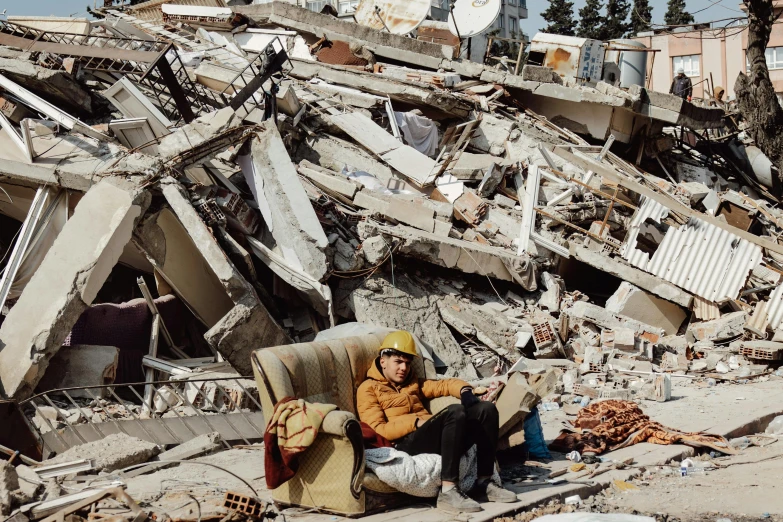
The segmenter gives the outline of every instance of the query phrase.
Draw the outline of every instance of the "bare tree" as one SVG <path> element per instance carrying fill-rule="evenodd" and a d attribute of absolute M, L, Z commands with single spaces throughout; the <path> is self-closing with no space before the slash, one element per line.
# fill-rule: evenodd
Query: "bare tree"
<path fill-rule="evenodd" d="M 745 0 L 748 11 L 748 34 L 747 57 L 750 64 L 750 70 L 748 75 L 740 73 L 735 83 L 735 90 L 739 110 L 748 125 L 747 132 L 755 141 L 758 146 L 783 173 L 783 110 L 778 100 L 770 78 L 765 56 L 765 52 L 773 26 L 778 17 L 774 11 L 772 0 Z"/>

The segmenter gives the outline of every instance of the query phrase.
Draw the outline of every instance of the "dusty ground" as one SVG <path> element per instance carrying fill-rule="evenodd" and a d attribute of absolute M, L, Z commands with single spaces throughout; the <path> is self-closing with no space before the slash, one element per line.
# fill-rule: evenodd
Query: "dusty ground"
<path fill-rule="evenodd" d="M 720 517 L 736 522 L 765 521 L 783 521 L 783 447 L 783 439 L 762 447 L 751 447 L 735 456 L 712 459 L 717 468 L 704 474 L 680 477 L 678 468 L 650 468 L 631 484 L 637 488 L 626 491 L 611 488 L 586 500 L 577 511 L 606 512 L 641 514 L 654 517 L 660 522 L 716 522 Z M 645 401 L 640 405 L 651 418 L 666 425 L 687 431 L 712 430 L 726 424 L 728 419 L 740 420 L 753 418 L 762 409 L 783 399 L 783 390 L 779 379 L 774 378 L 748 384 L 722 384 L 710 389 L 701 383 L 677 382 L 673 388 L 673 400 L 665 403 Z M 571 419 L 560 410 L 543 412 L 541 416 L 545 435 L 548 441 L 556 436 L 564 420 Z M 572 511 L 573 507 L 556 504 L 509 518 L 496 519 L 505 522 L 526 522 L 547 514 Z"/>
<path fill-rule="evenodd" d="M 751 447 L 735 456 L 712 459 L 715 469 L 702 474 L 681 477 L 677 468 L 658 467 L 649 469 L 638 479 L 631 482 L 636 489 L 621 491 L 617 488 L 610 488 L 594 497 L 586 498 L 583 506 L 575 511 L 640 514 L 654 517 L 660 522 L 715 522 L 722 518 L 737 522 L 763 521 L 776 522 L 783 521 L 783 484 L 779 481 L 783 473 L 783 439 L 763 447 Z M 532 512 L 520 514 L 513 518 L 499 518 L 495 522 L 528 522 L 545 514 L 571 511 L 573 507 L 556 504 Z"/>

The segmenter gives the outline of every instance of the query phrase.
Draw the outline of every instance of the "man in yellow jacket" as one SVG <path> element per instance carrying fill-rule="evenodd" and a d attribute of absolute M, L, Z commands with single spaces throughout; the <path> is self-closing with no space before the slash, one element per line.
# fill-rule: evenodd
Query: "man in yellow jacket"
<path fill-rule="evenodd" d="M 360 419 L 369 425 L 379 434 L 394 443 L 396 449 L 412 455 L 427 453 L 442 455 L 442 488 L 437 501 L 437 508 L 453 513 L 481 511 L 481 506 L 475 501 L 510 502 L 518 501 L 515 494 L 491 482 L 499 433 L 498 411 L 494 404 L 477 399 L 468 383 L 458 379 L 428 380 L 412 378 L 411 369 L 413 358 L 418 356 L 413 337 L 408 331 L 399 331 L 388 334 L 380 346 L 380 354 L 368 371 L 367 378 L 360 386 L 357 393 L 357 407 Z M 474 443 L 477 447 L 478 479 L 476 486 L 467 495 L 459 489 L 459 459 Z M 461 404 L 452 405 L 433 416 L 424 408 L 424 401 L 445 396 L 461 398 Z"/>

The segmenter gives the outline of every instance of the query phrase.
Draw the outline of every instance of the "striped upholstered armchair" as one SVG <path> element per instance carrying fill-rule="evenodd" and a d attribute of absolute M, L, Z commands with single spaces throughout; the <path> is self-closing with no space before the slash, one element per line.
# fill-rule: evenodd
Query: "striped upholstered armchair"
<path fill-rule="evenodd" d="M 364 452 L 360 425 L 356 415 L 356 391 L 365 378 L 367 371 L 377 355 L 382 338 L 373 334 L 330 341 L 304 343 L 259 349 L 252 354 L 252 365 L 258 386 L 265 419 L 271 418 L 274 406 L 282 398 L 289 396 L 315 402 L 336 404 L 340 409 L 327 414 L 315 443 L 299 458 L 299 469 L 293 478 L 272 491 L 273 500 L 281 504 L 314 508 L 349 516 L 364 515 L 412 500 L 383 483 L 365 467 Z M 429 407 L 436 411 L 455 401 L 452 397 L 433 400 Z M 421 359 L 416 357 L 413 370 L 415 376 L 425 377 L 425 369 Z"/>

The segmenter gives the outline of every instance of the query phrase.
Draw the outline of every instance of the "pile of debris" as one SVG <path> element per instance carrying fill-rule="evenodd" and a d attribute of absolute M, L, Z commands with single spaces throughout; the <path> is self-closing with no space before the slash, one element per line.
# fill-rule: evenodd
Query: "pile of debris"
<path fill-rule="evenodd" d="M 625 88 L 601 72 L 561 77 L 546 65 L 525 65 L 519 73 L 460 59 L 459 42 L 432 43 L 425 35 L 443 27 L 432 21 L 418 39 L 394 35 L 280 2 L 230 8 L 153 0 L 133 6 L 106 5 L 95 20 L 12 17 L 0 22 L 0 246 L 4 256 L 0 295 L 0 394 L 17 402 L 3 416 L 25 415 L 35 433 L 33 443 L 17 437 L 12 449 L 36 448 L 39 459 L 124 430 L 158 448 L 216 432 L 225 440 L 249 442 L 262 438 L 264 425 L 249 359 L 253 349 L 316 340 L 321 332 L 349 321 L 412 331 L 428 349 L 427 364 L 439 374 L 521 389 L 546 374 L 544 409 L 605 398 L 667 400 L 672 379 L 738 381 L 769 376 L 783 358 L 783 213 L 779 209 L 779 174 L 744 135 L 735 115 L 707 100 L 690 102 L 635 85 Z M 579 38 L 544 47 L 579 56 Z M 35 521 L 55 512 L 41 507 L 22 511 Z M 138 506 L 117 492 L 134 518 Z"/>

